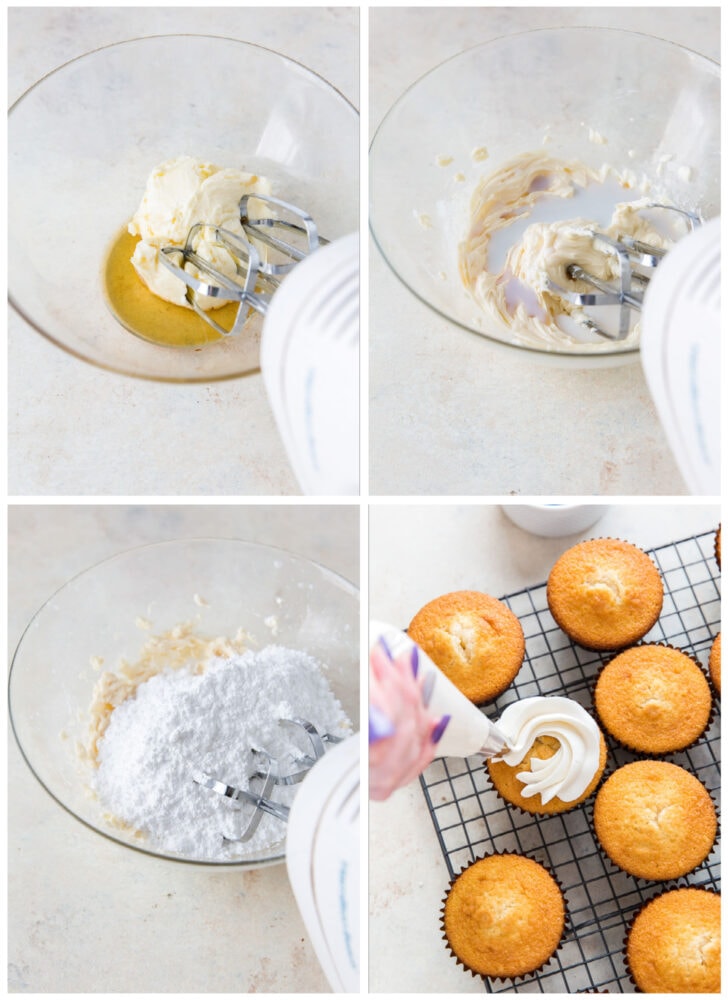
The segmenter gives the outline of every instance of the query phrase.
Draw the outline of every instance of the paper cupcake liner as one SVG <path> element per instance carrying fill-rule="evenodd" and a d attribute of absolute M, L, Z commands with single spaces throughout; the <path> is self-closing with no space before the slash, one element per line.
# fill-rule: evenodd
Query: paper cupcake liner
<path fill-rule="evenodd" d="M 714 807 L 716 819 L 716 831 L 710 848 L 703 859 L 689 871 L 680 875 L 664 879 L 653 879 L 642 876 L 636 875 L 619 866 L 605 850 L 597 833 L 594 818 L 595 800 L 589 801 L 587 812 L 590 828 L 593 835 L 595 844 L 604 861 L 608 874 L 615 874 L 622 873 L 628 875 L 642 886 L 646 887 L 673 883 L 685 878 L 708 864 L 721 838 L 721 820 L 719 804 L 713 793 L 701 782 Z M 600 785 L 608 780 L 622 765 L 617 766 L 613 765 L 605 769 Z M 687 768 L 682 768 L 691 773 Z"/>
<path fill-rule="evenodd" d="M 632 929 L 637 918 L 650 903 L 668 893 L 681 888 L 696 888 L 720 896 L 720 893 L 711 887 L 693 885 L 683 877 L 675 881 L 674 885 L 659 890 L 636 909 L 625 924 L 625 931 L 623 947 L 621 951 L 626 974 L 631 984 L 639 994 L 644 992 L 637 984 L 630 967 L 628 957 L 628 942 Z"/>
<path fill-rule="evenodd" d="M 504 804 L 528 817 L 537 817 L 547 819 L 554 816 L 563 815 L 587 804 L 593 799 L 604 779 L 610 764 L 610 755 L 609 746 L 605 738 L 606 752 L 605 766 L 596 784 L 590 793 L 583 798 L 564 808 L 554 811 L 529 810 L 505 797 L 495 784 L 487 765 L 487 761 L 483 762 L 483 767 L 487 781 L 491 789 Z M 604 734 L 603 728 L 596 717 L 592 707 L 584 709 L 594 720 L 603 736 Z"/>
<path fill-rule="evenodd" d="M 713 693 L 714 699 L 721 699 L 721 690 L 715 683 L 710 667 L 709 662 L 707 671 L 712 693 Z M 711 645 L 711 649 L 709 652 L 709 656 L 718 637 L 721 634 L 719 630 L 713 638 Z M 720 663 L 719 665 L 719 674 L 720 672 Z"/>
<path fill-rule="evenodd" d="M 561 949 L 569 935 L 573 932 L 565 891 L 549 862 L 545 862 L 529 853 L 504 850 L 506 851 L 492 851 L 476 858 L 462 868 L 460 872 L 449 880 L 448 887 L 442 900 L 440 915 L 440 927 L 447 950 L 464 971 L 470 972 L 473 977 L 494 982 L 517 984 L 528 980 L 545 969 Z M 445 927 L 445 908 L 448 897 L 456 881 L 470 867 L 485 858 L 494 856 L 514 856 L 526 858 L 537 863 L 552 877 L 560 892 L 564 903 L 564 924 L 559 941 L 553 951 L 542 964 L 526 973 L 510 976 L 494 976 L 481 973 L 473 969 L 457 955 L 451 947 Z"/>
<path fill-rule="evenodd" d="M 686 745 L 674 749 L 659 752 L 642 750 L 615 736 L 600 719 L 596 706 L 596 688 L 602 673 L 611 662 L 618 656 L 631 649 L 643 646 L 658 646 L 676 651 L 688 657 L 700 670 L 708 684 L 711 695 L 714 690 L 707 672 L 702 664 L 693 654 L 671 644 L 665 641 L 657 642 L 648 642 L 640 641 L 624 649 L 616 651 L 602 665 L 593 680 L 590 691 L 593 708 L 593 713 L 602 730 L 619 746 L 631 752 L 639 759 L 652 759 L 659 760 L 671 755 L 684 752 L 696 746 L 703 739 L 715 720 L 716 707 L 712 696 L 708 719 L 704 728 L 696 738 Z"/>
<path fill-rule="evenodd" d="M 719 570 L 721 570 L 721 524 L 717 527 L 714 538 L 714 557 Z"/>
<path fill-rule="evenodd" d="M 548 599 L 548 580 L 547 583 L 547 603 L 551 614 L 558 626 L 575 645 L 593 652 L 602 653 L 617 653 L 634 645 L 641 637 L 621 645 L 610 647 L 588 645 L 575 639 L 559 621 Z M 664 604 L 665 586 L 663 576 L 653 558 L 644 549 L 627 539 L 599 535 L 581 541 L 614 541 L 629 545 L 643 553 L 650 561 L 658 575 L 663 588 L 663 600 L 658 615 L 649 627 L 641 635 L 646 635 L 659 619 Z M 580 543 L 576 542 L 571 548 L 577 547 Z"/>

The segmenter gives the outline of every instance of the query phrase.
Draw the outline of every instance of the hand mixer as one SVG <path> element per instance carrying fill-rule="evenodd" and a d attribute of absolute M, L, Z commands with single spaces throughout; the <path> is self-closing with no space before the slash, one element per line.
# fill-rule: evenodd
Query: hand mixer
<path fill-rule="evenodd" d="M 311 753 L 301 753 L 294 746 L 284 755 L 276 757 L 263 748 L 250 748 L 244 752 L 244 768 L 249 787 L 241 788 L 211 774 L 191 761 L 184 761 L 194 782 L 223 797 L 240 810 L 240 817 L 243 821 L 239 835 L 234 837 L 221 834 L 224 841 L 243 843 L 248 841 L 253 837 L 264 814 L 270 815 L 284 822 L 289 818 L 290 806 L 284 802 L 274 800 L 276 786 L 288 786 L 301 783 L 316 762 L 325 756 L 326 744 L 335 745 L 343 739 L 327 732 L 321 733 L 308 721 L 299 717 L 278 719 L 278 725 L 298 728 L 305 733 L 311 743 Z M 251 806 L 246 810 L 242 809 L 242 805 Z"/>
<path fill-rule="evenodd" d="M 655 206 L 685 217 L 690 231 L 666 252 L 633 240 L 612 241 L 595 233 L 594 239 L 618 264 L 619 283 L 609 286 L 584 270 L 576 261 L 567 267 L 567 273 L 594 286 L 595 293 L 578 293 L 558 288 L 559 293 L 577 304 L 589 306 L 616 305 L 619 309 L 619 338 L 627 335 L 631 311 L 641 310 L 640 356 L 647 383 L 678 466 L 692 494 L 721 495 L 720 431 L 721 423 L 720 390 L 721 356 L 720 319 L 720 218 L 701 223 L 697 215 L 667 206 Z M 584 320 L 596 333 L 608 336 L 588 315 Z"/>
<path fill-rule="evenodd" d="M 301 489 L 307 494 L 352 496 L 359 493 L 359 288 L 358 233 L 330 242 L 319 235 L 317 225 L 307 212 L 280 199 L 257 194 L 240 199 L 240 221 L 247 239 L 222 228 L 198 224 L 190 230 L 184 247 L 163 247 L 159 261 L 187 286 L 186 297 L 192 308 L 223 337 L 239 336 L 252 309 L 264 316 L 261 346 L 261 371 L 276 422 Z M 195 252 L 196 237 L 204 230 L 205 239 L 226 251 L 236 269 L 232 278 Z M 240 303 L 231 330 L 225 330 L 198 303 L 201 296 Z M 268 215 L 250 216 L 250 199 L 269 208 Z M 186 269 L 189 264 L 200 276 Z"/>
<path fill-rule="evenodd" d="M 627 235 L 615 239 L 592 229 L 590 234 L 594 248 L 609 258 L 610 271 L 615 276 L 612 282 L 595 275 L 575 261 L 566 266 L 566 276 L 571 281 L 584 283 L 594 289 L 589 291 L 575 290 L 548 279 L 549 288 L 568 301 L 582 307 L 619 306 L 616 329 L 606 329 L 584 312 L 576 318 L 592 332 L 606 339 L 617 341 L 625 340 L 634 324 L 632 312 L 642 310 L 645 292 L 652 274 L 667 253 L 666 249 L 649 244 Z M 653 202 L 644 206 L 644 209 L 675 215 L 686 222 L 689 233 L 702 223 L 698 214 L 674 206 Z"/>
<path fill-rule="evenodd" d="M 249 209 L 250 195 L 244 195 L 239 202 L 240 223 L 247 239 L 225 228 L 200 222 L 192 226 L 182 247 L 168 246 L 161 249 L 160 262 L 187 287 L 186 300 L 199 317 L 223 337 L 240 335 L 252 308 L 263 316 L 267 313 L 272 294 L 279 288 L 281 278 L 290 272 L 295 265 L 328 241 L 319 236 L 316 224 L 307 212 L 278 198 L 255 194 L 255 201 L 270 209 L 267 215 L 251 218 Z M 221 326 L 198 302 L 202 295 L 224 302 L 238 302 L 239 306 L 233 325 L 229 330 Z M 209 243 L 226 251 L 237 271 L 233 278 L 198 253 L 195 248 L 201 235 Z M 274 252 L 264 260 L 259 248 L 260 244 Z M 279 231 L 284 233 L 288 241 L 275 234 Z"/>
<path fill-rule="evenodd" d="M 359 992 L 359 788 L 359 734 L 344 738 L 320 731 L 304 718 L 279 719 L 280 725 L 305 734 L 311 748 L 307 754 L 294 747 L 286 754 L 275 757 L 262 748 L 247 751 L 249 787 L 245 789 L 232 785 L 189 762 L 187 766 L 192 780 L 202 787 L 229 800 L 233 809 L 244 804 L 249 807 L 238 837 L 224 839 L 237 842 L 251 840 L 264 814 L 272 815 L 287 825 L 286 860 L 288 875 L 300 912 L 318 959 L 333 991 L 338 992 Z M 275 800 L 276 787 L 300 785 L 291 804 Z"/>

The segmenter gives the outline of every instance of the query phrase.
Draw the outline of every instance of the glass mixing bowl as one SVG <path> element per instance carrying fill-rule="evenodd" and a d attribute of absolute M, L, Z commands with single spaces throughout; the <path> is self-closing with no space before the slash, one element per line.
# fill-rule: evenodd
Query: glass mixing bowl
<path fill-rule="evenodd" d="M 645 35 L 618 30 L 586 27 L 536 30 L 499 38 L 465 51 L 430 71 L 401 96 L 376 130 L 370 149 L 370 224 L 373 237 L 393 271 L 413 293 L 448 321 L 502 343 L 517 346 L 508 330 L 487 319 L 464 288 L 458 271 L 458 248 L 469 228 L 470 201 L 479 180 L 516 155 L 543 148 L 550 156 L 580 160 L 597 169 L 604 163 L 644 175 L 683 208 L 698 209 L 705 219 L 718 214 L 720 193 L 720 76 L 717 64 L 680 46 Z M 626 351 L 617 342 L 554 347 L 564 355 L 606 355 Z M 479 161 L 472 153 L 485 147 L 488 158 Z"/>
<path fill-rule="evenodd" d="M 165 160 L 184 154 L 225 166 L 239 167 L 270 177 L 276 195 L 309 211 L 323 236 L 333 240 L 359 227 L 359 121 L 357 111 L 338 91 L 314 73 L 276 52 L 243 41 L 196 35 L 170 35 L 135 39 L 102 48 L 69 62 L 40 80 L 11 107 L 8 123 L 9 255 L 9 295 L 12 305 L 38 331 L 68 352 L 104 368 L 144 378 L 180 382 L 213 380 L 245 374 L 258 369 L 258 339 L 254 336 L 227 338 L 196 348 L 165 347 L 149 343 L 126 331 L 111 315 L 104 299 L 102 269 L 110 245 L 137 209 L 151 169 Z"/>
<path fill-rule="evenodd" d="M 87 744 L 92 692 L 100 673 L 91 658 L 103 657 L 103 669 L 113 669 L 123 657 L 134 663 L 149 632 L 140 630 L 138 618 L 150 621 L 153 635 L 194 619 L 201 635 L 233 637 L 240 626 L 251 635 L 251 649 L 274 643 L 305 651 L 327 666 L 328 682 L 357 731 L 359 711 L 358 591 L 349 583 L 324 567 L 279 549 L 238 540 L 202 538 L 163 542 L 129 550 L 98 564 L 70 580 L 41 607 L 26 628 L 12 660 L 9 684 L 10 717 L 19 748 L 37 779 L 61 806 L 90 828 L 116 842 L 154 856 L 216 868 L 254 868 L 284 860 L 285 843 L 224 862 L 204 862 L 156 849 L 108 822 L 99 803 L 88 788 L 92 765 L 79 753 L 78 744 Z"/>

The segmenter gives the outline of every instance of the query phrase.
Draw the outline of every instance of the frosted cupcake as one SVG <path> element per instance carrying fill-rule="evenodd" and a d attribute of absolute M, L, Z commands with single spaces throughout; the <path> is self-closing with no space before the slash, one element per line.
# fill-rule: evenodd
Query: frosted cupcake
<path fill-rule="evenodd" d="M 498 719 L 498 728 L 508 736 L 508 749 L 485 763 L 492 782 L 503 799 L 529 813 L 550 814 L 566 811 L 578 805 L 591 795 L 598 783 L 604 770 L 607 757 L 606 743 L 595 721 L 581 705 L 566 697 L 534 697 L 520 700 L 507 708 Z"/>

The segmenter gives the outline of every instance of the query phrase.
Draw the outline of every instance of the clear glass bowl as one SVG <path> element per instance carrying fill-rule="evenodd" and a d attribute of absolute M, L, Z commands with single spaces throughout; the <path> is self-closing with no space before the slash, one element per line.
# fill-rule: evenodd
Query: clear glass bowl
<path fill-rule="evenodd" d="M 68 352 L 106 369 L 145 378 L 179 382 L 215 380 L 245 374 L 258 369 L 258 340 L 254 337 L 225 338 L 199 348 L 159 347 L 129 333 L 111 316 L 103 296 L 102 269 L 110 245 L 138 207 L 150 171 L 162 161 L 185 153 L 224 166 L 238 166 L 270 177 L 276 195 L 306 209 L 317 221 L 321 234 L 332 240 L 356 229 L 359 221 L 359 116 L 351 104 L 325 80 L 290 59 L 254 44 L 219 37 L 171 35 L 135 39 L 102 48 L 69 62 L 36 83 L 10 109 L 8 128 L 9 244 L 9 295 L 12 305 L 38 331 Z"/>
<path fill-rule="evenodd" d="M 370 150 L 370 223 L 373 237 L 393 271 L 414 294 L 448 321 L 502 343 L 517 346 L 506 329 L 489 321 L 466 292 L 458 271 L 458 248 L 469 227 L 470 199 L 478 182 L 511 157 L 543 147 L 552 156 L 581 160 L 596 169 L 606 161 L 618 169 L 628 168 L 653 180 L 683 208 L 698 209 L 706 219 L 718 214 L 720 197 L 720 70 L 715 63 L 680 46 L 645 35 L 617 30 L 585 27 L 536 30 L 495 39 L 459 54 L 427 73 L 400 97 L 377 129 Z M 625 351 L 617 342 L 558 347 L 566 355 L 606 355 Z M 473 150 L 486 147 L 488 159 L 474 162 Z M 607 139 L 606 146 L 590 141 L 590 130 Z M 421 216 L 429 216 L 432 228 L 422 228 Z M 445 167 L 438 165 L 437 158 L 453 158 Z"/>
<path fill-rule="evenodd" d="M 155 635 L 183 622 L 199 619 L 200 634 L 233 637 L 240 626 L 250 633 L 259 647 L 273 643 L 306 651 L 328 667 L 327 680 L 357 730 L 359 713 L 359 600 L 356 588 L 334 573 L 310 561 L 272 547 L 231 539 L 185 539 L 143 546 L 116 555 L 71 579 L 40 608 L 25 630 L 12 661 L 9 684 L 10 719 L 20 750 L 37 779 L 61 806 L 97 833 L 149 855 L 215 868 L 251 868 L 283 861 L 285 843 L 229 861 L 207 863 L 159 850 L 110 825 L 88 786 L 92 765 L 78 753 L 78 743 L 87 743 L 91 697 L 100 672 L 91 665 L 91 657 L 103 657 L 103 669 L 112 669 L 124 657 L 134 662 L 148 633 L 137 627 L 140 616 L 150 621 Z M 265 620 L 275 616 L 275 636 Z M 202 596 L 208 605 L 199 606 L 194 595 Z"/>

